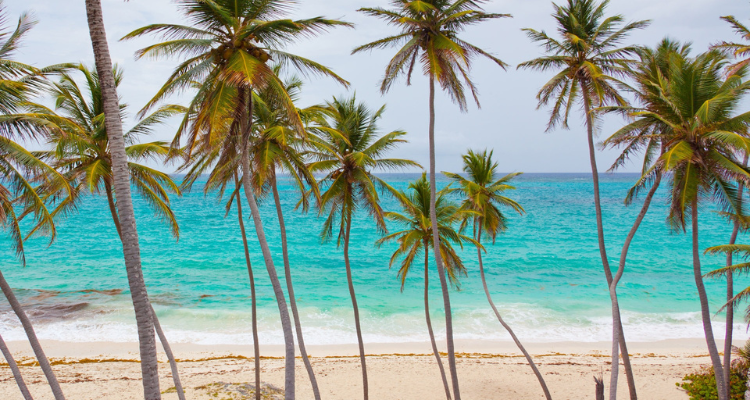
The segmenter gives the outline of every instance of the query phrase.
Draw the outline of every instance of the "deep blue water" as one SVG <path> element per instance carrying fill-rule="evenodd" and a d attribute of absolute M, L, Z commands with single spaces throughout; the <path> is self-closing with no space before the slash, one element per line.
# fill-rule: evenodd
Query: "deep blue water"
<path fill-rule="evenodd" d="M 591 177 L 587 174 L 524 174 L 515 181 L 517 189 L 506 194 L 523 205 L 527 214 L 519 215 L 507 210 L 509 229 L 493 245 L 486 243 L 485 267 L 493 298 L 521 338 L 528 341 L 608 340 L 610 335 L 610 304 L 597 244 Z M 199 184 L 193 191 L 171 201 L 182 231 L 178 242 L 171 235 L 168 226 L 155 217 L 142 199 L 135 202 L 145 279 L 163 325 L 174 341 L 201 343 L 250 343 L 250 291 L 235 208 L 227 214 L 214 193 L 204 195 Z M 81 203 L 77 213 L 58 223 L 58 238 L 49 248 L 46 238 L 31 239 L 26 247 L 27 267 L 16 261 L 5 236 L 0 241 L 3 274 L 30 310 L 41 338 L 76 341 L 91 340 L 136 341 L 137 337 L 119 241 L 104 196 L 89 196 Z M 618 290 L 629 340 L 638 341 L 702 336 L 697 295 L 693 280 L 690 235 L 672 232 L 666 222 L 666 190 L 660 190 L 630 249 L 627 268 Z M 293 210 L 300 195 L 287 181 L 280 188 L 288 235 L 295 290 L 308 343 L 350 343 L 356 341 L 342 253 L 334 241 L 322 244 L 319 235 L 323 219 L 314 212 L 306 214 Z M 365 211 L 355 216 L 350 253 L 365 337 L 368 342 L 426 341 L 423 306 L 423 265 L 417 264 L 401 293 L 396 266 L 390 270 L 388 264 L 396 245 L 373 246 L 380 236 Z M 461 254 L 470 273 L 451 294 L 456 323 L 455 334 L 460 338 L 510 340 L 491 314 L 479 281 L 475 248 L 466 248 Z M 607 248 L 611 264 L 616 267 L 622 243 L 641 205 L 623 206 L 623 197 L 638 176 L 631 174 L 602 175 L 601 190 Z M 251 222 L 246 221 L 258 291 L 261 340 L 267 343 L 282 343 L 276 305 Z M 732 227 L 707 205 L 700 210 L 700 248 L 727 243 Z M 283 275 L 278 224 L 272 198 L 261 203 L 262 218 L 278 271 Z M 23 338 L 19 323 L 0 301 L 0 330 L 7 341 Z M 436 330 L 442 330 L 442 304 L 436 272 L 432 264 L 431 303 Z M 723 281 L 708 281 L 713 311 L 721 306 L 725 288 Z M 385 174 L 380 176 L 397 188 L 405 188 L 418 174 Z M 724 265 L 723 257 L 702 256 L 704 272 Z M 381 202 L 385 210 L 400 211 L 397 201 L 384 194 Z M 715 317 L 717 336 L 722 333 L 723 314 Z M 750 281 L 741 279 L 737 285 L 743 289 Z"/>

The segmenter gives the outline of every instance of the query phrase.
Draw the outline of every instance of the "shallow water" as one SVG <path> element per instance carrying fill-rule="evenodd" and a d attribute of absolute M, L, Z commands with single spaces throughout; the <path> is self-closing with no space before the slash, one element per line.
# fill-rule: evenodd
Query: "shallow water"
<path fill-rule="evenodd" d="M 508 212 L 509 230 L 490 245 L 484 258 L 489 287 L 501 312 L 523 341 L 608 341 L 611 335 L 610 303 L 598 251 L 590 174 L 525 174 L 516 179 L 517 190 L 507 193 L 527 210 L 523 216 Z M 144 200 L 135 200 L 145 279 L 160 320 L 172 341 L 211 344 L 250 343 L 250 291 L 235 208 L 224 218 L 225 210 L 213 192 L 205 197 L 199 184 L 194 191 L 172 201 L 182 234 L 176 242 L 167 226 L 153 216 Z M 137 337 L 119 241 L 104 196 L 88 196 L 74 214 L 58 224 L 58 238 L 50 247 L 43 237 L 27 243 L 27 267 L 23 267 L 15 260 L 6 237 L 0 240 L 3 273 L 29 311 L 40 338 L 70 341 L 137 341 Z M 693 275 L 689 235 L 671 232 L 666 222 L 666 192 L 660 189 L 630 249 L 627 270 L 618 289 L 627 338 L 632 341 L 703 337 Z M 356 343 L 341 249 L 333 242 L 321 243 L 319 236 L 323 218 L 294 211 L 299 195 L 287 181 L 280 188 L 289 240 L 291 265 L 306 341 L 311 344 Z M 358 212 L 352 232 L 350 253 L 364 336 L 367 342 L 405 342 L 426 340 L 423 304 L 423 264 L 417 262 L 401 293 L 396 267 L 387 268 L 395 245 L 373 246 L 380 236 L 365 212 Z M 480 286 L 475 249 L 467 247 L 461 254 L 470 273 L 461 279 L 461 289 L 451 291 L 456 338 L 511 340 L 492 315 Z M 622 201 L 636 174 L 602 175 L 601 194 L 610 263 L 616 268 L 623 241 L 641 205 L 624 206 Z M 264 343 L 283 343 L 276 305 L 251 222 L 247 226 L 257 284 L 261 338 Z M 729 242 L 731 226 L 707 206 L 700 211 L 700 249 Z M 278 271 L 283 275 L 279 233 L 272 198 L 261 203 L 262 217 Z M 3 299 L 0 303 L 0 331 L 6 340 L 23 340 L 21 326 Z M 435 335 L 441 335 L 443 310 L 438 279 L 433 264 L 430 285 Z M 714 313 L 723 303 L 723 281 L 707 281 Z M 395 187 L 404 188 L 417 174 L 386 174 L 381 176 Z M 704 272 L 722 266 L 725 258 L 702 256 Z M 400 211 L 396 201 L 385 195 L 382 202 L 384 210 Z M 737 336 L 746 338 L 741 312 L 737 314 Z M 715 316 L 715 335 L 723 335 L 723 315 Z M 740 278 L 738 289 L 750 285 L 750 280 Z"/>

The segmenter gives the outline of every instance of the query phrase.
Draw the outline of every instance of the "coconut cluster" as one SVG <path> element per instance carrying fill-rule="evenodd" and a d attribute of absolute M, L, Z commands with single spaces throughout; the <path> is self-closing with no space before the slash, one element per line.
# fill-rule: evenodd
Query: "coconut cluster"
<path fill-rule="evenodd" d="M 244 40 L 236 40 L 232 43 L 224 43 L 217 47 L 211 50 L 214 62 L 214 63 L 219 64 L 226 63 L 235 52 L 240 49 L 245 51 L 249 54 L 263 63 L 265 63 L 271 59 L 270 55 L 264 50 L 260 48 L 253 43 L 255 36 L 251 35 Z"/>

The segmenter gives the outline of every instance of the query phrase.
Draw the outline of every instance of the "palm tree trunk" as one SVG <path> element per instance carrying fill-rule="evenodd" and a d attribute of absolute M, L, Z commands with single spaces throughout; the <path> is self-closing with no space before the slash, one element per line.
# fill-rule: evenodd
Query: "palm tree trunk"
<path fill-rule="evenodd" d="M 729 400 L 727 389 L 724 383 L 724 375 L 721 360 L 719 356 L 714 337 L 711 322 L 711 316 L 706 292 L 703 281 L 699 256 L 698 229 L 698 219 L 697 198 L 692 200 L 691 208 L 692 226 L 693 264 L 694 273 L 694 277 L 700 301 L 703 326 L 709 354 L 714 368 L 714 372 L 716 381 L 719 400 Z"/>
<path fill-rule="evenodd" d="M 425 251 L 425 274 L 424 281 L 425 279 L 424 300 L 426 321 L 433 351 L 439 368 L 445 391 L 447 400 L 451 400 L 451 394 L 450 389 L 440 355 L 437 347 L 431 322 L 429 303 L 429 261 L 428 257 L 429 251 L 429 244 L 426 239 L 424 243 Z"/>
<path fill-rule="evenodd" d="M 184 393 L 182 387 L 176 362 L 167 339 L 161 327 L 157 316 L 151 305 L 152 317 L 155 330 L 167 356 L 173 376 L 173 381 L 180 400 L 185 400 Z M 117 208 L 112 195 L 111 185 L 105 180 L 105 189 L 107 196 L 110 211 L 120 239 L 122 242 L 122 237 L 121 226 L 117 212 Z"/>
<path fill-rule="evenodd" d="M 0 335 L 0 350 L 8 363 L 15 380 L 25 400 L 34 400 L 30 393 L 24 381 L 19 368 L 11 353 L 3 339 Z"/>
<path fill-rule="evenodd" d="M 113 195 L 112 190 L 111 184 L 105 179 L 105 190 L 107 198 L 110 211 L 119 237 L 122 242 L 122 235 L 121 226 L 117 214 L 117 210 Z"/>
<path fill-rule="evenodd" d="M 582 82 L 582 87 L 584 107 L 586 119 L 587 133 L 590 161 L 592 173 L 596 218 L 598 243 L 604 271 L 608 287 L 611 285 L 613 279 L 606 252 L 599 187 L 598 168 L 596 164 L 596 156 L 593 135 L 593 118 L 591 114 L 591 100 L 589 96 L 588 85 Z M 637 400 L 635 384 L 624 335 L 619 335 L 619 345 L 628 380 L 629 391 L 631 400 Z M 623 330 L 618 308 L 617 316 L 613 315 L 613 332 L 616 324 L 621 333 Z M 617 304 L 612 307 L 619 307 Z M 616 388 L 614 390 L 616 394 Z"/>
<path fill-rule="evenodd" d="M 288 247 L 284 220 L 277 185 L 276 173 L 272 171 L 271 183 L 280 229 L 285 274 L 285 278 L 297 337 L 299 349 L 312 386 L 314 397 L 316 400 L 320 400 L 320 395 L 319 390 L 314 372 L 305 347 L 302 330 L 294 293 L 292 279 L 290 264 L 288 254 Z"/>
<path fill-rule="evenodd" d="M 32 324 L 12 290 L 0 271 L 0 288 L 5 296 L 14 312 L 20 321 L 28 338 L 33 351 L 48 382 L 56 400 L 60 400 L 65 399 L 62 390 L 47 358 L 33 328 Z"/>
<path fill-rule="evenodd" d="M 242 93 L 245 95 L 240 97 L 247 105 L 244 109 L 242 122 L 244 126 L 241 143 L 242 149 L 241 158 L 242 182 L 255 227 L 256 234 L 263 254 L 265 265 L 271 281 L 280 314 L 285 344 L 285 400 L 295 400 L 295 351 L 294 340 L 289 313 L 286 302 L 284 293 L 277 275 L 268 243 L 266 239 L 259 211 L 252 186 L 249 159 L 249 142 L 252 126 L 252 100 L 251 93 Z"/>
<path fill-rule="evenodd" d="M 613 321 L 621 320 L 618 300 L 616 292 L 616 287 L 624 272 L 628 250 L 631 243 L 638 229 L 650 206 L 650 204 L 659 186 L 662 177 L 661 173 L 657 173 L 655 180 L 645 199 L 640 212 L 629 232 L 624 243 L 620 258 L 618 269 L 609 287 L 610 296 L 612 307 Z M 612 361 L 612 370 L 610 386 L 610 399 L 616 398 L 616 393 L 619 363 L 619 344 L 621 340 L 624 342 L 624 333 L 620 324 L 613 324 Z M 632 371 L 628 371 L 626 367 L 626 372 L 627 376 L 632 377 Z"/>
<path fill-rule="evenodd" d="M 731 361 L 733 334 L 733 320 L 734 308 L 731 302 L 734 296 L 733 281 L 733 274 L 730 269 L 727 273 L 727 299 L 725 328 L 724 355 L 723 365 L 724 369 L 724 380 L 726 388 L 730 388 Z M 729 244 L 732 245 L 736 243 L 739 230 L 739 221 L 735 221 Z M 742 197 L 744 189 L 744 184 L 741 180 L 738 184 L 738 197 L 740 200 L 740 207 L 742 203 Z M 733 266 L 733 257 L 731 252 L 727 252 L 726 266 Z M 748 152 L 744 154 L 743 166 L 747 166 L 748 160 Z"/>
<path fill-rule="evenodd" d="M 130 178 L 127 162 L 119 105 L 104 25 L 100 0 L 85 0 L 87 17 L 98 76 L 101 83 L 103 107 L 105 115 L 105 122 L 112 162 L 112 170 L 115 194 L 118 200 L 118 210 L 121 224 L 123 251 L 130 290 L 135 312 L 140 346 L 141 368 L 143 380 L 144 396 L 145 400 L 157 400 L 161 398 L 159 386 L 157 356 L 152 313 L 142 272 L 138 236 L 131 195 Z"/>
<path fill-rule="evenodd" d="M 429 80 L 430 87 L 429 98 L 429 139 L 430 185 L 430 218 L 432 230 L 433 246 L 434 249 L 440 249 L 438 226 L 436 214 L 436 188 L 435 145 L 435 111 L 434 107 L 435 97 L 435 77 L 431 74 Z M 453 387 L 453 393 L 455 400 L 461 400 L 460 391 L 456 365 L 453 335 L 453 328 L 448 283 L 445 274 L 444 265 L 440 251 L 435 251 L 434 254 L 439 276 L 444 303 L 446 326 L 446 337 L 448 358 Z"/>
<path fill-rule="evenodd" d="M 511 336 L 517 346 L 524 355 L 537 378 L 541 386 L 547 400 L 551 400 L 551 395 L 544 379 L 534 362 L 532 358 L 515 334 L 511 328 L 503 319 L 500 314 L 491 297 L 486 280 L 483 265 L 483 261 L 481 253 L 481 249 L 477 246 L 478 259 L 481 279 L 486 296 L 488 301 L 498 320 Z M 474 225 L 475 235 L 477 242 L 481 243 L 481 238 L 482 230 L 477 228 L 482 226 L 481 219 L 476 219 Z"/>
<path fill-rule="evenodd" d="M 250 257 L 241 203 L 242 203 L 239 191 L 236 191 L 236 197 L 238 213 L 238 217 L 243 243 L 245 258 L 249 277 L 251 293 L 251 318 L 254 353 L 255 383 L 255 396 L 256 400 L 261 400 L 261 393 L 260 389 L 261 385 L 260 374 L 260 357 L 257 322 L 257 301 L 252 267 Z M 235 185 L 239 185 L 237 176 L 235 173 Z"/>
<path fill-rule="evenodd" d="M 170 346 L 166 337 L 161 327 L 155 311 L 152 306 L 152 310 L 154 325 L 154 327 L 169 361 L 175 387 L 179 400 L 186 400 L 180 378 L 179 377 L 178 367 Z"/>
<path fill-rule="evenodd" d="M 364 345 L 361 332 L 359 312 L 353 282 L 349 256 L 349 244 L 351 225 L 351 214 L 348 214 L 346 222 L 346 228 L 344 240 L 344 257 L 348 286 L 353 308 L 356 332 L 357 336 L 362 369 L 363 387 L 364 399 L 368 400 L 369 394 Z"/>

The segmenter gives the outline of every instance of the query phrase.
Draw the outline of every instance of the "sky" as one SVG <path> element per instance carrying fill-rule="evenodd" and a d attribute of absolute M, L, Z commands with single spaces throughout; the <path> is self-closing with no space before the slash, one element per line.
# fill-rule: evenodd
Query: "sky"
<path fill-rule="evenodd" d="M 461 157 L 469 149 L 491 149 L 502 172 L 590 172 L 587 140 L 580 108 L 572 111 L 569 130 L 557 129 L 546 133 L 549 108 L 537 109 L 536 93 L 553 74 L 516 69 L 517 64 L 543 55 L 543 49 L 529 40 L 521 28 L 531 28 L 556 34 L 552 13 L 552 3 L 548 0 L 497 0 L 486 3 L 485 11 L 513 15 L 471 27 L 461 35 L 462 39 L 482 48 L 510 65 L 507 72 L 488 60 L 476 59 L 471 76 L 479 89 L 481 109 L 472 104 L 463 114 L 444 92 L 436 93 L 436 158 L 438 171 L 460 171 Z M 392 151 L 389 157 L 410 158 L 428 167 L 428 85 L 426 77 L 416 71 L 410 87 L 400 80 L 383 96 L 378 88 L 386 65 L 395 52 L 395 48 L 351 55 L 352 48 L 398 32 L 379 20 L 356 12 L 359 7 L 389 7 L 389 0 L 299 0 L 290 18 L 324 17 L 341 19 L 356 24 L 354 29 L 338 28 L 312 39 L 305 39 L 284 49 L 324 64 L 351 83 L 348 90 L 328 78 L 307 78 L 299 106 L 319 104 L 331 98 L 354 95 L 374 110 L 386 104 L 386 110 L 379 124 L 382 133 L 404 129 L 409 142 Z M 126 130 L 134 124 L 133 116 L 155 93 L 178 63 L 179 59 L 134 59 L 135 50 L 157 42 L 155 36 L 120 42 L 122 36 L 142 26 L 155 23 L 186 23 L 174 2 L 167 0 L 101 0 L 112 59 L 124 69 L 124 80 L 118 89 L 122 101 L 130 105 L 130 118 L 124 122 Z M 666 36 L 693 44 L 694 54 L 705 50 L 709 45 L 723 40 L 736 41 L 741 40 L 719 16 L 733 15 L 743 23 L 750 23 L 750 0 L 611 0 L 607 15 L 622 14 L 626 21 L 651 20 L 650 26 L 631 35 L 625 43 L 652 46 Z M 14 0 L 4 2 L 12 23 L 23 12 L 31 12 L 38 23 L 28 35 L 15 59 L 40 67 L 63 62 L 81 62 L 93 67 L 93 57 L 83 0 Z M 597 142 L 605 139 L 625 123 L 620 117 L 612 116 L 604 119 L 598 127 Z M 619 153 L 618 149 L 601 149 L 596 153 L 599 171 L 607 170 Z M 171 140 L 178 122 L 172 119 L 145 140 Z M 618 172 L 640 172 L 640 159 L 634 159 Z M 186 104 L 189 96 L 171 97 L 170 103 Z M 152 164 L 162 170 L 172 172 L 177 166 Z"/>

